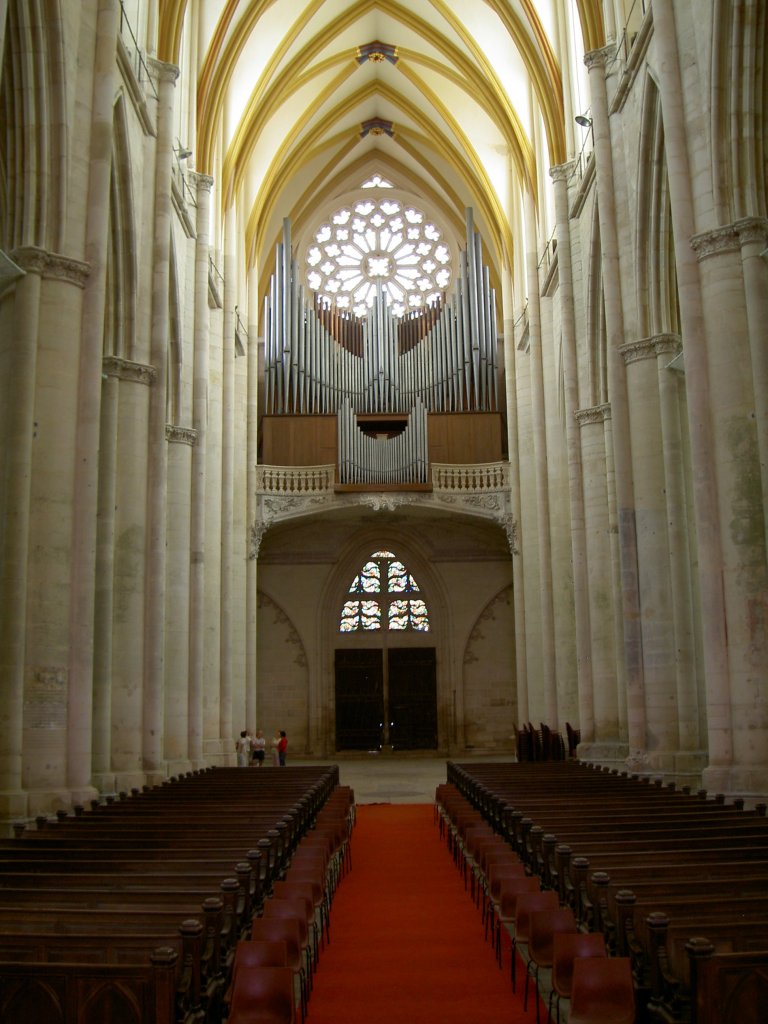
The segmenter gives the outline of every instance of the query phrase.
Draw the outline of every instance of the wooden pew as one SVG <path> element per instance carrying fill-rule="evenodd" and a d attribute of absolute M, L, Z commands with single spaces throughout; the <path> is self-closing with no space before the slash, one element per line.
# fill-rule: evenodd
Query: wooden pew
<path fill-rule="evenodd" d="M 288 769 L 265 781 L 252 771 L 202 773 L 65 815 L 37 819 L 35 828 L 16 828 L 18 839 L 0 842 L 0 1014 L 4 1006 L 14 1018 L 100 1024 L 119 1008 L 120 1018 L 142 1024 L 193 1020 L 198 1024 L 218 1023 L 229 958 L 258 908 L 259 887 L 277 850 L 286 858 L 332 792 L 339 769 Z"/>
<path fill-rule="evenodd" d="M 692 796 L 661 784 L 572 763 L 565 764 L 449 766 L 447 778 L 516 850 L 530 870 L 540 875 L 544 886 L 558 889 L 562 903 L 573 906 L 583 927 L 605 930 L 614 952 L 632 956 L 638 990 L 646 998 L 652 1019 L 677 1020 L 697 998 L 695 983 L 689 987 L 686 942 L 711 930 L 720 948 L 733 949 L 748 941 L 761 944 L 763 970 L 768 962 L 765 922 L 768 917 L 768 825 L 763 804 L 752 811 L 743 811 L 743 802 L 727 806 L 722 796 L 710 801 L 702 791 Z"/>

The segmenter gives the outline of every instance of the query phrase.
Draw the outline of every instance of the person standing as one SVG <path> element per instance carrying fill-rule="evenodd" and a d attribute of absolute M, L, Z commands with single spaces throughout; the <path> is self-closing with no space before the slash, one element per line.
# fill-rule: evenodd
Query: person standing
<path fill-rule="evenodd" d="M 279 757 L 279 744 L 281 738 L 279 732 L 276 731 L 271 740 L 270 745 L 272 749 L 272 762 L 274 766 L 279 766 L 280 762 Z"/>
<path fill-rule="evenodd" d="M 278 748 L 279 766 L 286 766 L 286 753 L 288 744 L 286 732 L 284 730 L 280 730 Z"/>
<path fill-rule="evenodd" d="M 246 730 L 242 730 L 237 740 L 235 747 L 237 758 L 237 767 L 248 767 L 251 746 L 249 737 Z"/>
<path fill-rule="evenodd" d="M 266 740 L 261 730 L 257 730 L 252 745 L 252 756 L 254 765 L 259 768 L 263 766 L 265 756 Z"/>

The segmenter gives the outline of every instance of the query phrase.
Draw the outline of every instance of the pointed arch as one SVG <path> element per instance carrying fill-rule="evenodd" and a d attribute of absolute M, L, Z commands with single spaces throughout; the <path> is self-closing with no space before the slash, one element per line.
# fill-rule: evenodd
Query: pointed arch
<path fill-rule="evenodd" d="M 8 8 L 4 61 L 0 83 L 0 143 L 4 152 L 0 161 L 4 168 L 4 213 L 3 242 L 9 248 L 30 245 L 61 253 L 65 236 L 67 203 L 66 144 L 66 95 L 61 17 L 57 0 L 11 0 Z"/>
<path fill-rule="evenodd" d="M 105 329 L 104 354 L 132 360 L 136 345 L 136 304 L 138 268 L 132 170 L 129 146 L 129 134 L 124 96 L 121 91 L 114 106 L 114 123 L 112 164 L 110 190 L 110 222 L 107 264 L 107 300 L 105 304 Z"/>

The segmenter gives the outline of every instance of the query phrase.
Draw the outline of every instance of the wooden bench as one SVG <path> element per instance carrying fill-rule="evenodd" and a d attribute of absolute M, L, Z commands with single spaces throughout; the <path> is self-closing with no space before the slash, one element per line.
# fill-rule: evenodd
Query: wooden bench
<path fill-rule="evenodd" d="M 7 1018 L 100 1024 L 119 1012 L 120 1019 L 167 1024 L 186 1019 L 205 1024 L 219 1020 L 228 964 L 236 944 L 250 925 L 267 865 L 289 855 L 332 791 L 338 768 L 288 769 L 268 779 L 251 770 L 194 773 L 177 781 L 54 818 L 38 818 L 34 828 L 18 826 L 16 839 L 0 842 L 0 1012 L 12 1014 Z"/>
<path fill-rule="evenodd" d="M 765 922 L 768 917 L 768 824 L 763 806 L 744 812 L 742 802 L 727 806 L 723 797 L 710 801 L 702 791 L 693 795 L 644 780 L 569 762 L 565 764 L 448 766 L 448 784 L 454 785 L 523 859 L 529 870 L 541 876 L 543 886 L 557 889 L 562 903 L 573 906 L 582 927 L 604 931 L 614 952 L 632 956 L 637 986 L 654 1019 L 675 1020 L 696 1001 L 695 978 L 691 988 L 686 947 L 692 936 L 716 935 L 717 949 L 738 949 L 742 943 L 761 943 L 763 969 L 768 962 Z"/>

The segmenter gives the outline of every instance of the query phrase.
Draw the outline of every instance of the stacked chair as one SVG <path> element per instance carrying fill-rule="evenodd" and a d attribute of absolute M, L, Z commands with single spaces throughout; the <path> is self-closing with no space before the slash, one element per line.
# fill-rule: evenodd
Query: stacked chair
<path fill-rule="evenodd" d="M 294 1024 L 298 1016 L 303 1022 L 307 1014 L 313 979 L 322 949 L 330 939 L 330 909 L 337 886 L 351 868 L 351 835 L 355 817 L 354 793 L 350 787 L 336 786 L 317 814 L 311 826 L 270 879 L 262 906 L 253 917 L 249 936 L 237 943 L 227 997 L 229 1011 L 226 1024 Z"/>

